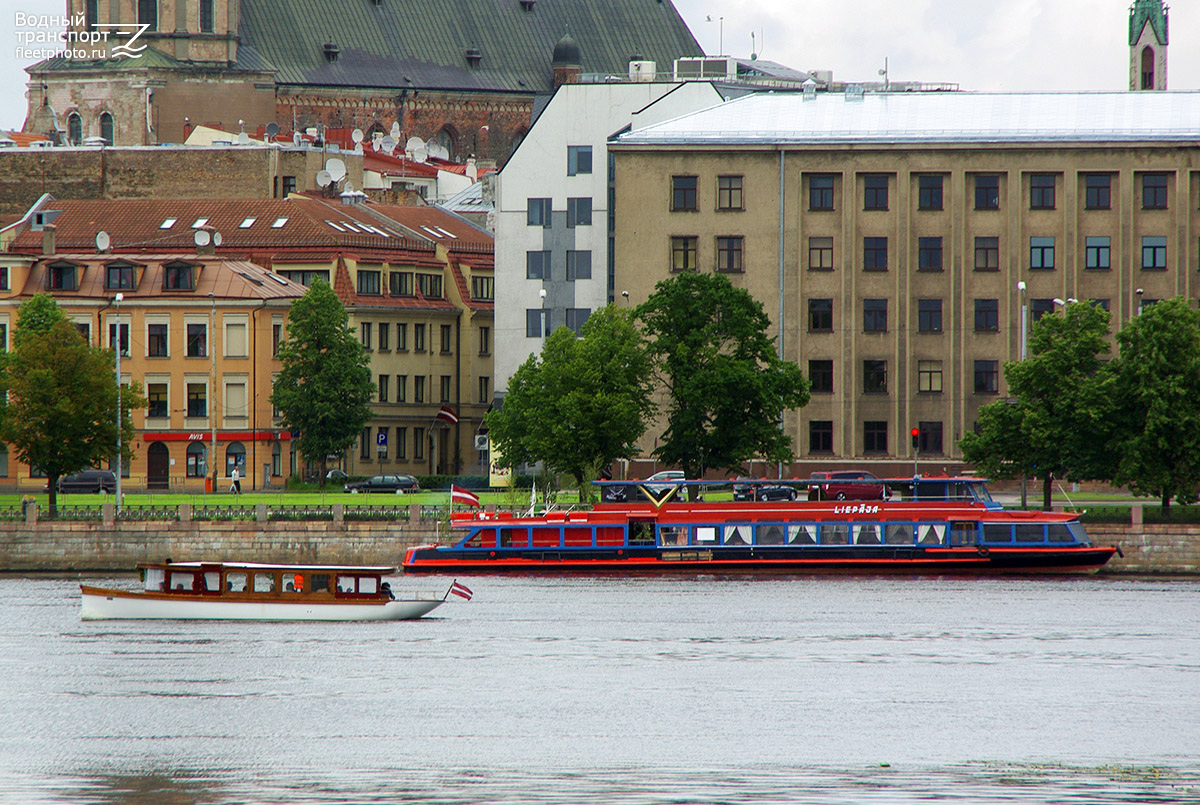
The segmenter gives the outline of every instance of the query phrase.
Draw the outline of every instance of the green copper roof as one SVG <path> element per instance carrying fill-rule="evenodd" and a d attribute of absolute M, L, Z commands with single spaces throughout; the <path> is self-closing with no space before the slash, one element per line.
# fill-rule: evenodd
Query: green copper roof
<path fill-rule="evenodd" d="M 568 33 L 578 43 L 582 72 L 626 75 L 631 57 L 657 62 L 659 71 L 670 71 L 674 58 L 702 56 L 703 52 L 670 0 L 366 0 L 241 0 L 240 42 L 277 69 L 276 80 L 281 85 L 506 91 L 522 93 L 544 92 L 553 89 L 552 58 L 556 44 Z M 325 44 L 337 46 L 336 61 L 327 57 Z"/>
<path fill-rule="evenodd" d="M 1163 0 L 1135 0 L 1134 4 L 1130 9 L 1129 32 L 1129 46 L 1136 44 L 1147 22 L 1151 25 L 1159 44 L 1164 45 L 1168 44 L 1168 25 L 1167 12 Z"/>

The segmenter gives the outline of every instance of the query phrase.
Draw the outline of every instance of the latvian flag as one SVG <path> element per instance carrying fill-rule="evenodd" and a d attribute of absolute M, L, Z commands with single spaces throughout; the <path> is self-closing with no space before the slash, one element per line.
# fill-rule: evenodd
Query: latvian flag
<path fill-rule="evenodd" d="M 464 585 L 454 580 L 450 589 L 450 592 L 467 600 L 471 599 L 473 595 L 472 591 Z"/>
<path fill-rule="evenodd" d="M 458 424 L 459 418 L 449 406 L 443 405 L 440 409 L 435 418 L 438 419 L 443 420 L 451 424 Z"/>
<path fill-rule="evenodd" d="M 451 485 L 451 503 L 455 502 L 478 507 L 481 505 L 478 496 L 466 489 L 460 487 L 456 485 Z"/>

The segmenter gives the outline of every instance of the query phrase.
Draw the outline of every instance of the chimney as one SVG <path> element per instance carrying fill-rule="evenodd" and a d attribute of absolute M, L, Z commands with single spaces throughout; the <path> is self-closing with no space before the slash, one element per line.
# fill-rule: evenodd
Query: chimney
<path fill-rule="evenodd" d="M 47 224 L 43 226 L 42 239 L 42 251 L 43 255 L 52 255 L 56 253 L 56 226 L 53 224 Z"/>

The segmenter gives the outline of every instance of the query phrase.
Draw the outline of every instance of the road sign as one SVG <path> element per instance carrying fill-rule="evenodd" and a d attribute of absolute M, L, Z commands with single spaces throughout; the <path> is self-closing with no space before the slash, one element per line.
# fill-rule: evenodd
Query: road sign
<path fill-rule="evenodd" d="M 377 433 L 376 438 L 376 442 L 377 446 L 382 448 L 387 446 L 387 430 L 382 430 Z"/>

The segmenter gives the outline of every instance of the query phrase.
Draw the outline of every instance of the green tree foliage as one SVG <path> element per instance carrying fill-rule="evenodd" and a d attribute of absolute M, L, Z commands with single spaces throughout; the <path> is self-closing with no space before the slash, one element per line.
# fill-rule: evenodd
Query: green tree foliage
<path fill-rule="evenodd" d="M 809 383 L 797 365 L 777 358 L 773 340 L 765 334 L 771 323 L 761 304 L 746 291 L 734 287 L 723 275 L 686 272 L 658 283 L 652 296 L 635 311 L 651 339 L 650 352 L 667 395 L 667 426 L 655 455 L 664 463 L 680 467 L 691 478 L 701 478 L 710 467 L 735 471 L 753 457 L 789 462 L 792 457 L 791 439 L 779 427 L 784 410 L 805 406 L 809 399 Z"/>
<path fill-rule="evenodd" d="M 280 345 L 278 356 L 283 368 L 275 380 L 271 403 L 280 410 L 283 427 L 300 433 L 297 448 L 304 461 L 320 465 L 320 483 L 325 484 L 327 456 L 344 453 L 357 439 L 372 415 L 368 405 L 374 394 L 366 351 L 348 327 L 345 309 L 329 285 L 317 279 L 303 297 L 293 303 L 288 322 L 288 336 Z"/>
<path fill-rule="evenodd" d="M 1082 302 L 1067 305 L 1063 312 L 1046 313 L 1033 326 L 1029 340 L 1029 357 L 1024 361 L 1006 363 L 1004 369 L 1012 400 L 993 402 L 979 411 L 980 433 L 967 433 L 960 443 L 964 459 L 986 474 L 1004 478 L 1026 473 L 1042 480 L 1044 507 L 1050 507 L 1053 478 L 1083 480 L 1109 477 L 1112 467 L 1106 444 L 1111 414 L 1110 380 L 1101 369 L 1102 356 L 1110 351 L 1107 339 L 1109 316 L 1103 308 Z"/>
<path fill-rule="evenodd" d="M 38 294 L 23 304 L 18 313 L 13 352 L 5 369 L 9 401 L 0 429 L 0 438 L 12 445 L 19 459 L 46 474 L 49 484 L 49 507 L 51 516 L 57 515 L 57 478 L 113 458 L 117 447 L 117 390 L 115 380 L 115 355 L 112 350 L 89 347 L 50 296 Z M 122 462 L 132 461 L 133 427 L 130 412 L 147 404 L 139 386 L 135 383 L 121 392 Z"/>
<path fill-rule="evenodd" d="M 1137 494 L 1158 495 L 1165 510 L 1173 498 L 1184 504 L 1195 502 L 1200 491 L 1200 312 L 1190 308 L 1186 299 L 1176 298 L 1153 305 L 1131 320 L 1118 334 L 1119 355 L 1108 366 L 1113 378 L 1115 403 L 1117 407 L 1110 450 L 1116 461 L 1113 480 Z"/>
<path fill-rule="evenodd" d="M 628 314 L 610 305 L 590 316 L 578 336 L 563 326 L 548 337 L 540 357 L 532 356 L 513 374 L 501 409 L 486 416 L 489 435 L 507 466 L 542 461 L 551 470 L 571 475 L 583 501 L 592 499 L 591 483 L 603 468 L 616 460 L 632 455 L 652 410 L 649 361 L 641 335 L 633 325 Z"/>

